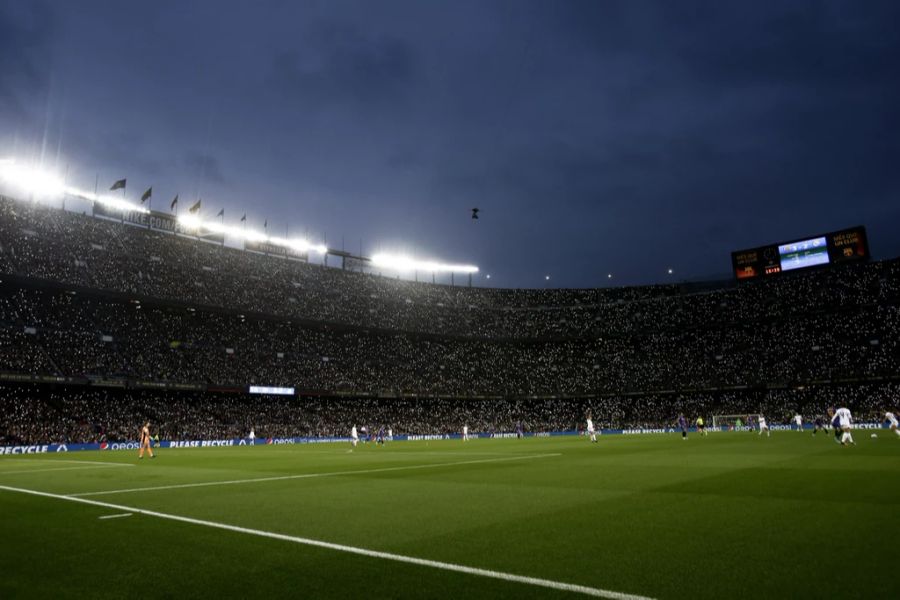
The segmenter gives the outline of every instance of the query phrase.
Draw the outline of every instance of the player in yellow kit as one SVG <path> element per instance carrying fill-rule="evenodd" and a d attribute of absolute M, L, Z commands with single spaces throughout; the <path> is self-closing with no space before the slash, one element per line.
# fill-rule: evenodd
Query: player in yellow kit
<path fill-rule="evenodd" d="M 702 436 L 706 436 L 707 434 L 703 417 L 699 416 L 696 420 L 696 425 L 698 434 Z"/>

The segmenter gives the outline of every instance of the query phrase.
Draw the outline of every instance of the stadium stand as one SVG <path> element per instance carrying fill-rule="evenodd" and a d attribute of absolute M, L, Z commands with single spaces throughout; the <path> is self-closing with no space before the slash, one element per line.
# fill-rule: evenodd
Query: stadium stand
<path fill-rule="evenodd" d="M 467 421 L 473 430 L 509 430 L 517 419 L 536 430 L 573 429 L 589 406 L 603 426 L 628 427 L 670 423 L 674 414 L 765 413 L 781 418 L 804 408 L 820 415 L 828 403 L 841 399 L 863 413 L 896 395 L 900 369 L 900 261 L 885 261 L 809 272 L 749 283 L 702 286 L 671 285 L 577 290 L 502 290 L 416 283 L 278 258 L 0 197 L 0 381 L 5 382 L 0 440 L 27 443 L 62 435 L 68 440 L 126 436 L 141 417 L 152 416 L 170 436 L 231 436 L 256 423 L 260 435 L 344 434 L 350 423 L 391 423 L 399 433 L 446 433 Z M 247 385 L 295 386 L 301 396 L 288 399 L 244 395 Z"/>

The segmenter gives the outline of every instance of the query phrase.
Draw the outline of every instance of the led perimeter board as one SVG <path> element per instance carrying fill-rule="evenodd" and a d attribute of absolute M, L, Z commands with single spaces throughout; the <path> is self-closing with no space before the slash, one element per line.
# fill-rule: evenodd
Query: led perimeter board
<path fill-rule="evenodd" d="M 771 276 L 789 271 L 806 269 L 826 265 L 869 260 L 869 251 L 865 228 L 858 226 L 849 229 L 741 251 L 732 252 L 733 273 L 738 280 L 745 280 Z"/>

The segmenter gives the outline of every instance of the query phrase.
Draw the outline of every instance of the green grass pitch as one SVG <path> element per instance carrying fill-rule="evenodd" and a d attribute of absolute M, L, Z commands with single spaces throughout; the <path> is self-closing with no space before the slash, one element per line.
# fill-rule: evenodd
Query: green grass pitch
<path fill-rule="evenodd" d="M 748 433 L 717 433 L 684 441 L 677 435 L 606 436 L 595 445 L 574 437 L 389 443 L 382 448 L 364 444 L 351 453 L 344 444 L 158 450 L 158 459 L 138 461 L 136 451 L 0 457 L 0 598 L 278 596 L 342 598 L 357 594 L 379 597 L 577 597 L 580 593 L 392 559 L 396 555 L 650 598 L 897 597 L 898 511 L 900 504 L 900 438 L 883 429 L 874 440 L 867 431 L 855 431 L 857 447 L 841 448 L 828 437 L 777 431 L 769 439 Z M 392 555 L 376 556 L 309 544 L 309 539 Z M 79 503 L 56 496 L 71 496 L 113 506 Z M 9 488 L 52 493 L 41 497 Z"/>

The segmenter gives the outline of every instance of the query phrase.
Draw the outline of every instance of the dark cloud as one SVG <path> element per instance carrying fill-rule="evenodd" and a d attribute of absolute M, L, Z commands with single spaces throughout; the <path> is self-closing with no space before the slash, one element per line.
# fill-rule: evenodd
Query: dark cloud
<path fill-rule="evenodd" d="M 49 41 L 53 31 L 53 16 L 49 8 L 41 2 L 0 6 L 0 75 L 0 113 L 12 119 L 36 119 L 34 101 L 47 93 L 51 78 Z"/>
<path fill-rule="evenodd" d="M 99 172 L 152 180 L 154 185 L 216 198 L 234 215 L 249 208 L 332 239 L 363 240 L 366 250 L 401 248 L 435 257 L 479 263 L 498 285 L 542 285 L 545 271 L 560 285 L 603 285 L 610 270 L 619 284 L 661 280 L 668 265 L 685 278 L 727 272 L 730 250 L 860 223 L 869 225 L 873 249 L 881 256 L 900 255 L 897 218 L 900 91 L 900 3 L 787 0 L 776 4 L 716 1 L 521 1 L 268 3 L 264 11 L 249 5 L 164 2 L 109 10 L 108 2 L 51 3 L 45 14 L 23 3 L 0 13 L 0 135 L 17 128 L 46 139 L 44 105 L 64 127 L 74 178 Z M 12 116 L 15 111 L 37 114 L 31 126 Z M 467 213 L 473 205 L 484 210 L 474 226 Z M 48 94 L 49 82 L 66 93 Z"/>
<path fill-rule="evenodd" d="M 344 105 L 368 110 L 395 105 L 406 100 L 405 93 L 415 76 L 413 51 L 409 45 L 395 37 L 382 35 L 368 35 L 354 27 L 334 22 L 320 22 L 305 32 L 303 49 L 280 51 L 272 61 L 270 84 L 293 101 L 298 101 L 297 110 Z"/>
<path fill-rule="evenodd" d="M 221 168 L 218 160 L 213 156 L 208 154 L 197 152 L 189 152 L 184 159 L 184 164 L 200 178 L 209 181 L 217 183 L 225 183 L 226 179 Z"/>

